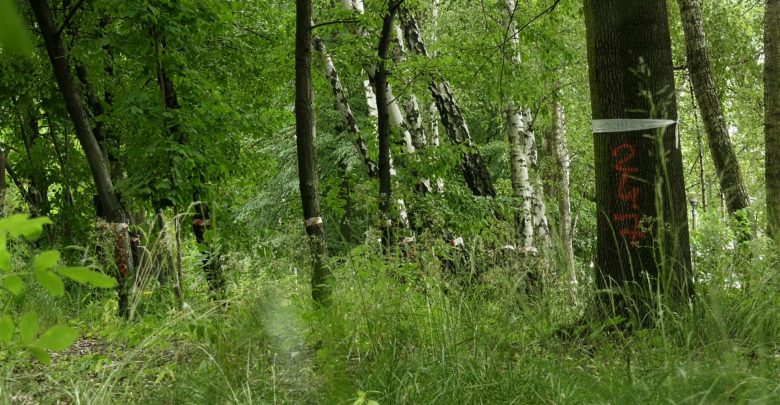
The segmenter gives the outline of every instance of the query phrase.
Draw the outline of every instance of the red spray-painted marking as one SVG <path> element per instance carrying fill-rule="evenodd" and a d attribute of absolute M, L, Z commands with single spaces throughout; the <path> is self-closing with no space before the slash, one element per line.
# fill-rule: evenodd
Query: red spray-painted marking
<path fill-rule="evenodd" d="M 635 157 L 636 153 L 635 146 L 625 143 L 613 147 L 611 151 L 612 155 L 617 161 L 614 166 L 614 170 L 621 174 L 618 186 L 617 196 L 620 201 L 630 203 L 631 213 L 619 213 L 613 214 L 613 220 L 617 223 L 626 223 L 630 226 L 621 226 L 618 230 L 620 236 L 630 238 L 632 247 L 638 246 L 638 241 L 644 238 L 646 234 L 640 230 L 639 225 L 640 220 L 638 199 L 639 200 L 639 186 L 629 186 L 630 175 L 637 174 L 640 170 L 636 167 L 628 166 L 628 163 Z"/>

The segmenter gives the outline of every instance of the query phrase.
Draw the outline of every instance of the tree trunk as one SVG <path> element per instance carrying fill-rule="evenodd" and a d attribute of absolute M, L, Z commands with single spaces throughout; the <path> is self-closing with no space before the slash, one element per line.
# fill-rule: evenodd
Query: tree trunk
<path fill-rule="evenodd" d="M 0 218 L 5 217 L 5 198 L 7 186 L 6 181 L 6 173 L 7 159 L 5 151 L 1 146 L 0 148 Z"/>
<path fill-rule="evenodd" d="M 710 150 L 719 179 L 721 188 L 726 196 L 726 204 L 730 214 L 734 215 L 738 211 L 745 208 L 750 204 L 738 161 L 733 149 L 712 73 L 702 19 L 700 0 L 678 0 L 682 18 L 682 24 L 685 35 L 686 52 L 688 69 L 697 101 L 707 133 Z"/>
<path fill-rule="evenodd" d="M 332 59 L 328 53 L 324 43 L 320 38 L 314 37 L 313 39 L 315 48 L 321 53 L 325 64 L 325 73 L 331 85 L 331 88 L 335 98 L 335 105 L 342 119 L 342 124 L 349 134 L 358 154 L 363 162 L 367 172 L 370 178 L 376 178 L 378 175 L 376 163 L 370 157 L 366 143 L 361 135 L 354 115 L 352 111 L 346 94 L 335 66 Z"/>
<path fill-rule="evenodd" d="M 210 292 L 215 299 L 224 297 L 226 283 L 220 261 L 220 255 L 216 253 L 206 234 L 213 229 L 212 221 L 208 205 L 201 197 L 199 188 L 194 186 L 192 190 L 194 214 L 192 220 L 192 227 L 202 258 L 202 266 Z M 177 110 L 181 108 L 173 81 L 167 74 L 160 60 L 158 60 L 158 81 L 165 109 L 170 110 Z M 185 145 L 187 141 L 187 134 L 177 125 L 165 125 L 171 136 L 181 145 Z M 156 28 L 152 30 L 155 35 L 156 46 L 165 45 L 164 34 L 158 32 Z M 158 42 L 157 35 L 162 35 L 162 41 Z M 158 48 L 159 53 L 164 52 Z"/>
<path fill-rule="evenodd" d="M 392 245 L 392 222 L 390 213 L 392 193 L 390 149 L 391 127 L 401 126 L 400 111 L 392 96 L 387 82 L 388 74 L 386 67 L 386 61 L 390 43 L 394 17 L 397 10 L 397 1 L 388 3 L 388 11 L 383 17 L 383 23 L 378 46 L 378 58 L 374 80 L 377 99 L 378 116 L 379 170 L 379 208 L 381 217 L 383 234 L 383 246 L 388 247 Z"/>
<path fill-rule="evenodd" d="M 461 167 L 465 182 L 475 196 L 495 197 L 496 193 L 490 175 L 478 151 L 471 138 L 467 123 L 455 99 L 449 84 L 444 81 L 430 83 L 429 88 L 440 115 L 442 123 L 453 145 L 466 145 L 470 150 L 463 153 Z M 429 57 L 424 44 L 419 26 L 416 20 L 408 11 L 404 10 L 401 14 L 402 25 L 406 47 L 418 55 Z"/>
<path fill-rule="evenodd" d="M 529 167 L 530 163 L 526 143 L 531 119 L 529 111 L 521 113 L 510 103 L 506 110 L 506 123 L 509 147 L 510 175 L 516 208 L 515 219 L 517 235 L 521 242 L 521 246 L 526 250 L 533 248 L 534 244 L 533 203 L 533 195 L 534 191 L 530 181 Z"/>
<path fill-rule="evenodd" d="M 30 0 L 31 7 L 36 17 L 59 88 L 74 126 L 77 137 L 81 145 L 92 173 L 100 201 L 100 210 L 104 219 L 110 223 L 115 236 L 115 259 L 119 273 L 117 278 L 120 294 L 120 303 L 119 310 L 122 315 L 129 316 L 125 283 L 133 268 L 132 258 L 130 254 L 128 229 L 126 216 L 113 185 L 106 160 L 93 133 L 82 101 L 77 91 L 71 72 L 68 56 L 63 45 L 62 40 L 45 0 Z"/>
<path fill-rule="evenodd" d="M 312 97 L 313 91 L 311 77 L 311 32 L 312 10 L 311 0 L 296 0 L 295 98 L 296 140 L 300 191 L 306 232 L 309 238 L 313 262 L 312 283 L 312 297 L 316 305 L 326 305 L 331 297 L 330 279 L 330 271 L 325 262 L 326 249 L 323 222 L 320 216 L 319 201 L 317 160 L 315 142 L 313 101 Z"/>
<path fill-rule="evenodd" d="M 765 163 L 766 195 L 768 226 L 768 233 L 777 240 L 780 235 L 780 175 L 780 124 L 780 0 L 766 0 L 765 17 L 764 51 L 765 55 L 764 68 L 765 132 Z"/>
<path fill-rule="evenodd" d="M 570 160 L 566 140 L 565 117 L 564 108 L 556 91 L 553 103 L 553 125 L 551 133 L 551 142 L 550 149 L 554 158 L 557 169 L 559 187 L 556 194 L 559 209 L 560 223 L 559 230 L 561 243 L 563 247 L 566 267 L 570 274 L 570 282 L 573 289 L 578 284 L 575 265 L 575 258 L 573 248 L 572 216 L 570 194 Z"/>
<path fill-rule="evenodd" d="M 674 121 L 677 117 L 670 38 L 665 0 L 585 0 L 585 15 L 592 112 L 594 121 L 594 144 L 596 179 L 597 221 L 596 278 L 598 289 L 611 292 L 598 301 L 614 307 L 623 315 L 637 315 L 643 323 L 651 312 L 653 296 L 671 297 L 672 302 L 681 303 L 693 292 L 686 204 L 681 153 L 674 127 L 658 128 L 658 124 L 647 124 L 648 130 L 631 130 L 644 122 L 637 119 L 661 118 Z M 596 129 L 607 119 L 625 120 L 613 122 L 618 129 L 608 130 Z"/>

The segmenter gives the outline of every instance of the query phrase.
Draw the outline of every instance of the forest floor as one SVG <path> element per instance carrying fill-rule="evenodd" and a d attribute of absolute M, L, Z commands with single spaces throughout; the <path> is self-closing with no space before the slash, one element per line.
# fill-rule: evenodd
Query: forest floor
<path fill-rule="evenodd" d="M 407 404 L 514 403 L 780 403 L 780 295 L 775 262 L 765 265 L 753 257 L 721 257 L 721 274 L 745 267 L 750 260 L 753 271 L 740 289 L 729 285 L 727 277 L 713 277 L 698 286 L 697 295 L 686 314 L 663 311 L 654 329 L 631 330 L 620 326 L 627 320 L 618 318 L 582 325 L 572 338 L 559 332 L 581 318 L 583 305 L 572 306 L 565 283 L 550 277 L 544 285 L 544 294 L 529 292 L 519 266 L 492 269 L 475 283 L 443 276 L 439 265 L 423 254 L 414 264 L 402 259 L 378 260 L 378 252 L 363 246 L 352 252 L 349 260 L 332 262 L 337 279 L 332 306 L 316 311 L 310 309 L 308 277 L 295 260 L 233 262 L 228 300 L 217 304 L 208 299 L 198 268 L 189 269 L 184 283 L 188 286 L 187 309 L 177 310 L 172 292 L 151 282 L 140 294 L 132 321 L 117 319 L 115 294 L 70 286 L 65 298 L 54 299 L 32 290 L 21 306 L 37 308 L 43 320 L 67 319 L 82 332 L 78 341 L 66 351 L 54 354 L 51 367 L 39 364 L 22 351 L 0 350 L 0 404 L 218 403 Z M 580 300 L 585 303 L 590 285 L 582 284 Z"/>

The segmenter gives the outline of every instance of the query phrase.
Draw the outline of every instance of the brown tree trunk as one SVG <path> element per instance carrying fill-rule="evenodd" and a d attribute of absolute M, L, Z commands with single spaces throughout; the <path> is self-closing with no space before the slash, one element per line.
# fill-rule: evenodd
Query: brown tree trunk
<path fill-rule="evenodd" d="M 391 127 L 390 94 L 387 81 L 388 75 L 386 64 L 394 19 L 398 1 L 393 1 L 388 4 L 388 11 L 383 17 L 383 23 L 378 48 L 378 59 L 374 79 L 377 101 L 378 118 L 379 174 L 379 209 L 381 217 L 383 234 L 383 246 L 388 247 L 392 245 L 392 222 L 390 214 L 392 195 L 391 166 L 390 149 Z M 399 121 L 397 118 L 392 121 L 398 125 Z"/>
<path fill-rule="evenodd" d="M 313 263 L 312 280 L 312 297 L 316 306 L 327 305 L 331 297 L 330 271 L 326 263 L 326 248 L 323 222 L 320 216 L 317 159 L 315 144 L 313 99 L 312 101 L 313 90 L 311 76 L 311 32 L 312 10 L 311 0 L 296 0 L 295 89 L 295 104 L 296 138 L 299 181 L 305 228 L 309 239 Z"/>
<path fill-rule="evenodd" d="M 719 179 L 721 188 L 726 196 L 726 203 L 729 213 L 733 215 L 738 211 L 745 208 L 749 205 L 748 195 L 741 172 L 739 163 L 733 149 L 712 72 L 708 54 L 707 43 L 703 25 L 700 0 L 678 0 L 682 18 L 682 25 L 684 29 L 688 69 L 697 101 L 705 126 L 710 150 Z"/>
<path fill-rule="evenodd" d="M 36 17 L 59 88 L 74 126 L 77 137 L 87 159 L 97 190 L 100 203 L 100 210 L 104 219 L 110 223 L 115 236 L 115 259 L 119 273 L 118 280 L 120 295 L 120 313 L 125 316 L 129 315 L 125 283 L 134 268 L 130 251 L 126 216 L 113 185 L 106 160 L 94 135 L 82 101 L 77 91 L 71 72 L 69 60 L 60 35 L 45 0 L 28 0 Z"/>
<path fill-rule="evenodd" d="M 682 158 L 674 127 L 656 128 L 659 124 L 649 125 L 647 130 L 632 130 L 641 124 L 637 119 L 677 119 L 670 37 L 668 26 L 666 0 L 585 0 L 585 14 L 592 113 L 594 120 L 620 119 L 614 132 L 594 133 L 597 215 L 596 281 L 599 290 L 611 292 L 596 302 L 615 306 L 619 314 L 639 316 L 639 322 L 646 322 L 654 307 L 653 298 L 657 295 L 670 298 L 670 303 L 681 303 L 693 292 Z"/>
<path fill-rule="evenodd" d="M 765 55 L 764 68 L 765 132 L 765 155 L 766 201 L 767 206 L 768 234 L 777 239 L 780 234 L 780 0 L 766 0 L 765 17 L 764 51 Z"/>

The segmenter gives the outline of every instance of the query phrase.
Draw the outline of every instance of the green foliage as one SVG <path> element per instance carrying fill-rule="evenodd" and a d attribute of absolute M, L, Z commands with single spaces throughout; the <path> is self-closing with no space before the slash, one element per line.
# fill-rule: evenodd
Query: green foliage
<path fill-rule="evenodd" d="M 21 236 L 33 242 L 43 231 L 43 226 L 52 222 L 46 218 L 31 218 L 26 214 L 17 214 L 7 218 L 0 219 L 0 257 L 4 257 L 0 275 L 3 288 L 14 296 L 22 297 L 27 284 L 22 277 L 33 277 L 51 296 L 60 297 L 65 294 L 65 287 L 61 275 L 83 284 L 88 284 L 95 287 L 108 288 L 116 286 L 116 282 L 104 275 L 83 267 L 56 269 L 61 255 L 58 250 L 47 250 L 36 255 L 30 267 L 32 271 L 16 268 L 13 264 L 13 259 L 8 243 Z M 79 337 L 76 328 L 63 324 L 57 324 L 40 333 L 40 322 L 38 313 L 33 309 L 21 315 L 16 323 L 10 313 L 5 313 L 0 318 L 0 347 L 9 345 L 14 346 L 14 334 L 18 330 L 18 345 L 46 365 L 51 364 L 51 356 L 47 351 L 61 351 L 66 349 Z M 0 294 L 0 303 L 4 297 Z"/>
<path fill-rule="evenodd" d="M 14 0 L 0 0 L 0 46 L 10 51 L 24 55 L 28 55 L 32 54 L 33 47 L 32 42 L 26 29 L 24 23 L 20 17 L 16 8 Z"/>

